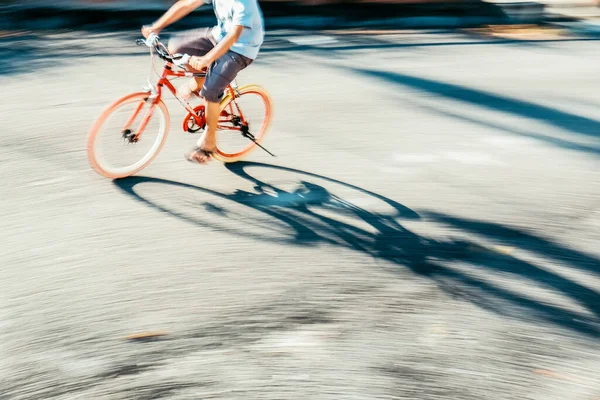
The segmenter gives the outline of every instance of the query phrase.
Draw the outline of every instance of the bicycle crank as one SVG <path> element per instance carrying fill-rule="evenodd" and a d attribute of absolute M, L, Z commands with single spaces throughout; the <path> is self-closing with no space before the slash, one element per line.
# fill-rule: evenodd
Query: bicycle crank
<path fill-rule="evenodd" d="M 204 105 L 200 105 L 196 107 L 195 106 L 194 111 L 196 115 L 200 121 L 200 125 L 195 117 L 192 114 L 188 112 L 186 116 L 183 121 L 183 131 L 191 133 L 196 133 L 205 128 L 206 120 L 205 113 L 205 109 Z"/>

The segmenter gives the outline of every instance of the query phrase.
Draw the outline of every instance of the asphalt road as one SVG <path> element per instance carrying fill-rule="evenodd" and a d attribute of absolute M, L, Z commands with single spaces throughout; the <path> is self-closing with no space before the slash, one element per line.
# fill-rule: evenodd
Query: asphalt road
<path fill-rule="evenodd" d="M 256 150 L 247 161 L 227 167 L 216 162 L 204 167 L 187 163 L 182 155 L 198 138 L 180 131 L 181 107 L 169 99 L 173 122 L 169 141 L 156 161 L 134 178 L 113 182 L 92 172 L 86 158 L 86 135 L 93 121 L 111 100 L 142 88 L 149 73 L 148 54 L 132 45 L 133 32 L 107 34 L 78 32 L 4 37 L 0 43 L 2 101 L 0 147 L 0 399 L 485 399 L 594 400 L 600 398 L 600 132 L 597 40 L 567 36 L 543 37 L 543 41 L 502 40 L 463 32 L 398 32 L 385 35 L 271 32 L 260 59 L 239 77 L 240 83 L 258 83 L 270 90 L 276 107 L 273 126 L 265 144 L 278 158 Z M 132 340 L 129 335 L 154 334 L 153 340 Z"/>

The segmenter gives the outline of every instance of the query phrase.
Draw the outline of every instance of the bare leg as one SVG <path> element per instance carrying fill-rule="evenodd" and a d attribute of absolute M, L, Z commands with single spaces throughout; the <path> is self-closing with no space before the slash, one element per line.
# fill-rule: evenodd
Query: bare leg
<path fill-rule="evenodd" d="M 205 78 L 200 78 L 196 77 L 191 81 L 189 85 L 191 89 L 195 92 L 199 92 L 203 85 L 205 80 Z"/>
<path fill-rule="evenodd" d="M 199 140 L 197 146 L 203 151 L 198 151 L 191 157 L 196 161 L 200 163 L 205 163 L 210 160 L 210 153 L 216 151 L 216 134 L 220 112 L 220 103 L 206 101 L 206 107 L 205 112 L 207 124 L 203 137 Z"/>
<path fill-rule="evenodd" d="M 203 85 L 205 80 L 205 77 L 196 77 L 190 82 L 189 87 L 193 92 L 199 93 L 199 92 Z M 197 70 L 192 67 L 189 65 L 187 65 L 187 69 L 191 72 L 196 73 L 203 72 L 198 70 Z"/>
<path fill-rule="evenodd" d="M 194 92 L 198 94 L 204 83 L 205 79 L 204 77 L 196 77 L 178 89 L 178 90 L 184 99 L 188 100 Z M 168 49 L 171 54 L 175 54 L 178 50 L 176 46 L 169 42 Z M 187 66 L 188 71 L 195 73 L 202 72 L 195 69 L 189 65 Z"/>
<path fill-rule="evenodd" d="M 198 94 L 204 83 L 205 79 L 204 76 L 200 78 L 195 78 L 190 81 L 185 83 L 183 86 L 178 89 L 179 92 L 185 100 L 189 100 L 192 94 Z"/>

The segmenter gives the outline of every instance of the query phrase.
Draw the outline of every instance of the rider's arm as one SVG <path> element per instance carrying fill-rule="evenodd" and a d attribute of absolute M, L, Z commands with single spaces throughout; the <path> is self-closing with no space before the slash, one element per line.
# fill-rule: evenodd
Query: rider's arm
<path fill-rule="evenodd" d="M 201 71 L 208 67 L 216 60 L 229 51 L 231 47 L 235 44 L 244 30 L 244 26 L 239 25 L 235 25 L 227 35 L 210 51 L 206 55 L 198 57 L 193 55 L 189 61 L 189 65 L 196 70 Z"/>
<path fill-rule="evenodd" d="M 176 22 L 204 4 L 204 0 L 180 0 L 172 6 L 168 11 L 151 26 L 152 31 L 157 34 L 163 29 L 172 24 Z"/>
<path fill-rule="evenodd" d="M 234 0 L 232 22 L 233 27 L 221 41 L 209 52 L 204 57 L 194 58 L 190 64 L 197 69 L 203 69 L 201 67 L 207 67 L 213 62 L 229 51 L 234 44 L 238 41 L 245 28 L 251 29 L 254 16 L 252 12 L 252 8 L 248 6 L 248 0 Z M 253 2 L 257 0 L 249 0 Z"/>
<path fill-rule="evenodd" d="M 227 35 L 210 51 L 205 55 L 206 61 L 210 64 L 219 58 L 230 50 L 233 45 L 237 42 L 243 31 L 245 27 L 240 25 L 235 25 Z"/>

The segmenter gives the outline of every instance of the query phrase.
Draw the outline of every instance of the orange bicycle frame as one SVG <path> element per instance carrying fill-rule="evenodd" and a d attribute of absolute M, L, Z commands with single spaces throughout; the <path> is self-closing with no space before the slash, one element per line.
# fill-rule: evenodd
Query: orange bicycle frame
<path fill-rule="evenodd" d="M 145 129 L 153 113 L 154 108 L 161 100 L 163 87 L 167 87 L 174 97 L 176 97 L 192 117 L 197 125 L 202 126 L 203 122 L 202 118 L 198 116 L 189 103 L 178 96 L 178 92 L 169 79 L 171 77 L 177 78 L 186 77 L 205 77 L 207 74 L 195 74 L 190 72 L 180 71 L 173 71 L 171 62 L 167 62 L 163 70 L 163 72 L 156 86 L 156 93 L 151 96 L 153 100 L 151 106 L 147 111 L 134 137 L 137 141 Z M 225 110 L 221 111 L 219 123 L 229 122 L 234 114 L 232 104 L 235 104 L 238 111 L 238 115 L 243 125 L 245 121 L 240 108 L 235 100 L 238 96 L 236 90 L 229 84 L 226 90 L 234 100 L 228 105 L 229 113 Z M 126 131 L 131 126 L 141 111 L 144 103 L 141 103 L 136 109 L 133 114 L 127 122 L 124 128 Z M 220 128 L 240 131 L 242 127 L 234 126 L 228 126 L 226 127 L 220 126 Z"/>

